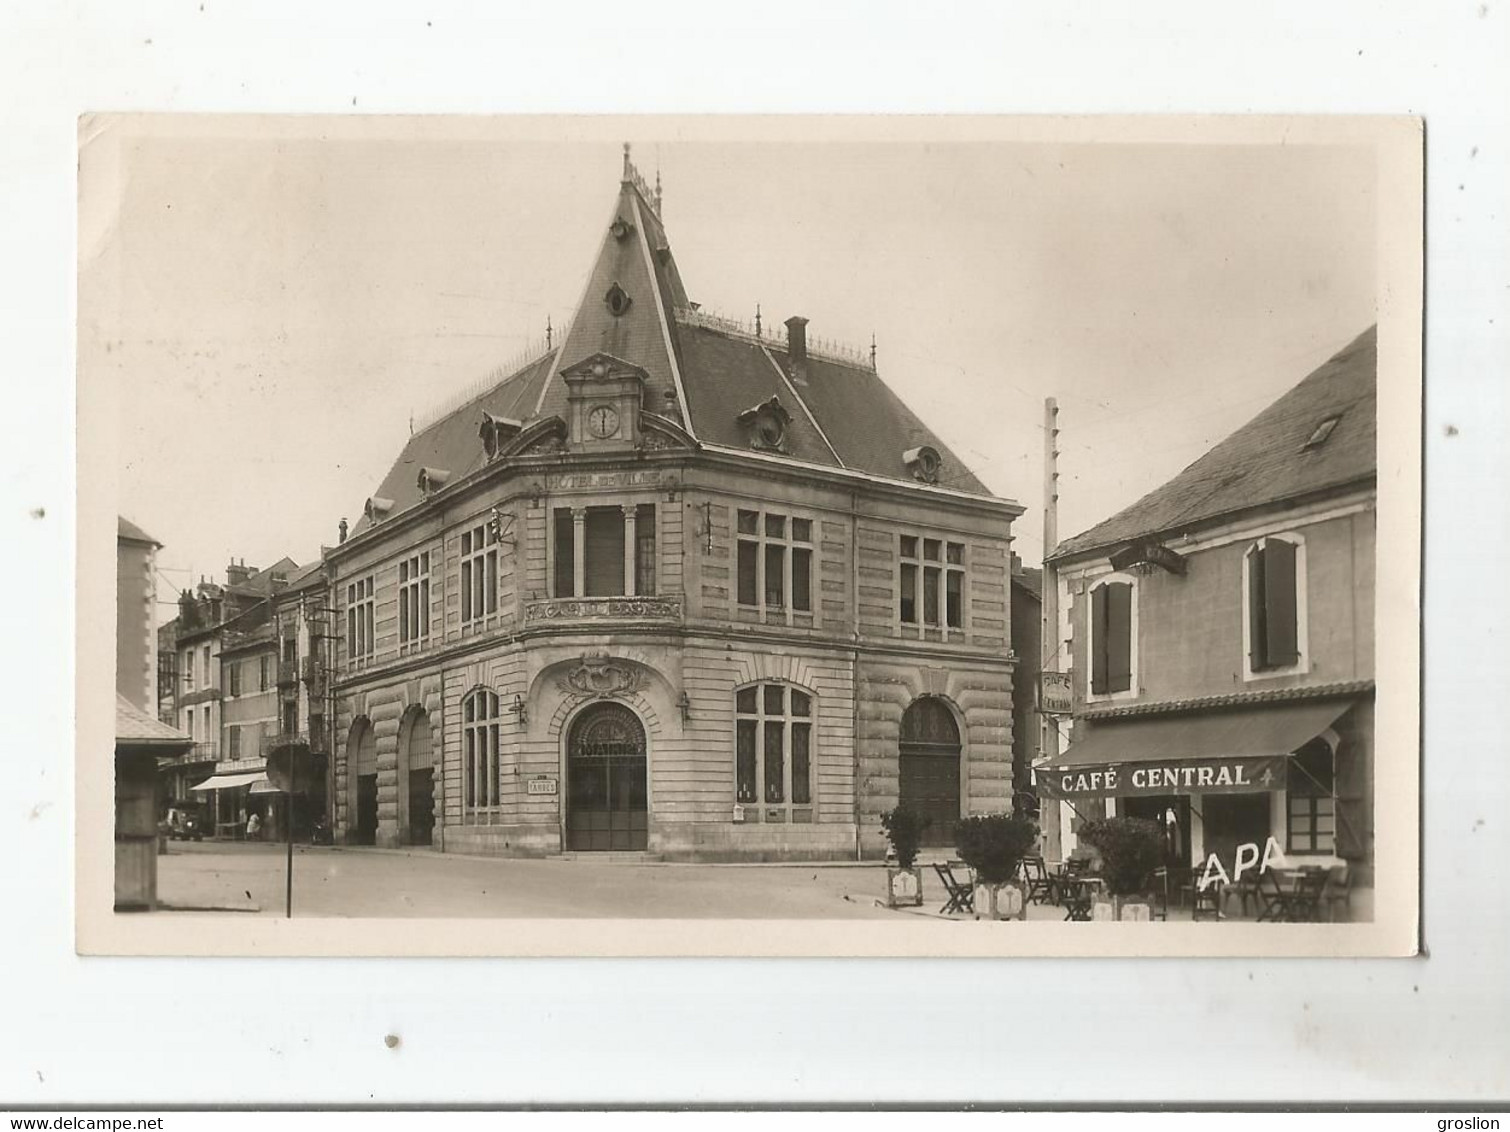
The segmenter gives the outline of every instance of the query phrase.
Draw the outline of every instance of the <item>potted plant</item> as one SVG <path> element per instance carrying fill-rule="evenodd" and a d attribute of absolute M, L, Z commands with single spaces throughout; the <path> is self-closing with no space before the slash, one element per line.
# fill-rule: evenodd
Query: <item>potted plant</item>
<path fill-rule="evenodd" d="M 975 871 L 974 907 L 976 919 L 1026 919 L 1026 894 L 1022 885 L 1014 879 L 1022 859 L 1034 849 L 1039 832 L 1036 824 L 1024 818 L 1000 814 L 967 817 L 956 824 L 956 849 L 960 858 Z"/>
<path fill-rule="evenodd" d="M 1125 921 L 1147 921 L 1151 919 L 1151 910 L 1146 898 L 1154 871 L 1163 863 L 1163 844 L 1158 824 L 1150 820 L 1127 817 L 1117 817 L 1090 821 L 1082 826 L 1078 835 L 1081 841 L 1096 849 L 1101 859 L 1101 873 L 1111 904 L 1110 918 Z"/>
<path fill-rule="evenodd" d="M 929 822 L 919 814 L 902 805 L 881 814 L 881 824 L 891 847 L 896 864 L 887 868 L 887 907 L 918 906 L 922 904 L 922 874 L 916 863 L 923 832 Z"/>

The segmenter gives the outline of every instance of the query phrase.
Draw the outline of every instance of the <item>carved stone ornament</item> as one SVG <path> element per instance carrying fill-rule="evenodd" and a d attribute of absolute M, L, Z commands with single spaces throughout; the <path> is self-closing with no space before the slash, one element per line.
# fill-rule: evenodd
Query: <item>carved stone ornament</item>
<path fill-rule="evenodd" d="M 568 670 L 557 682 L 559 689 L 568 694 L 603 696 L 620 696 L 633 694 L 641 689 L 647 680 L 644 669 L 633 662 L 611 659 L 607 652 L 586 652 L 579 663 Z"/>

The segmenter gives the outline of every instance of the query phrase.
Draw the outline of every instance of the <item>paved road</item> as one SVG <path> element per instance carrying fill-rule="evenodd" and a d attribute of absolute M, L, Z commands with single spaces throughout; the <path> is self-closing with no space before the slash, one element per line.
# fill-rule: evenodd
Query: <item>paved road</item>
<path fill-rule="evenodd" d="M 894 918 L 905 914 L 875 904 L 884 895 L 885 877 L 881 866 L 680 865 L 591 860 L 480 858 L 426 851 L 296 846 L 294 861 L 294 915 L 367 917 L 712 918 L 804 919 Z M 281 917 L 284 910 L 285 852 L 283 845 L 176 841 L 159 861 L 159 898 L 171 907 L 237 908 Z"/>

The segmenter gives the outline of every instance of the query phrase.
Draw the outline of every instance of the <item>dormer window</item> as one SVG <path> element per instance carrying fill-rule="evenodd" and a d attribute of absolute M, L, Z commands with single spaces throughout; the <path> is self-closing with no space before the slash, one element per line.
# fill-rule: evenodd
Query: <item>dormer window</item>
<path fill-rule="evenodd" d="M 369 523 L 375 524 L 379 522 L 390 513 L 394 505 L 394 500 L 378 497 L 370 497 L 364 505 L 364 513 Z"/>
<path fill-rule="evenodd" d="M 450 478 L 450 471 L 426 466 L 421 468 L 417 480 L 418 488 L 423 496 L 428 496 L 442 489 Z"/>
<path fill-rule="evenodd" d="M 615 317 L 619 317 L 627 313 L 632 303 L 631 296 L 615 281 L 606 294 L 604 300 L 610 313 Z"/>
<path fill-rule="evenodd" d="M 495 458 L 503 445 L 519 433 L 523 426 L 522 422 L 514 419 L 495 415 L 484 411 L 479 429 L 479 435 L 482 441 L 487 459 L 491 460 Z"/>
<path fill-rule="evenodd" d="M 768 401 L 744 411 L 737 418 L 738 422 L 749 430 L 751 448 L 767 450 L 782 450 L 786 429 L 791 419 L 790 415 L 780 402 L 778 397 L 773 395 Z"/>
<path fill-rule="evenodd" d="M 936 449 L 928 445 L 923 445 L 906 450 L 903 454 L 904 464 L 920 483 L 937 484 L 942 463 L 940 455 Z"/>
<path fill-rule="evenodd" d="M 1310 450 L 1321 447 L 1329 438 L 1342 418 L 1339 414 L 1327 418 L 1320 422 L 1304 445 L 1302 451 Z"/>
<path fill-rule="evenodd" d="M 634 226 L 623 217 L 616 217 L 610 228 L 610 233 L 616 241 L 623 241 L 634 232 Z"/>

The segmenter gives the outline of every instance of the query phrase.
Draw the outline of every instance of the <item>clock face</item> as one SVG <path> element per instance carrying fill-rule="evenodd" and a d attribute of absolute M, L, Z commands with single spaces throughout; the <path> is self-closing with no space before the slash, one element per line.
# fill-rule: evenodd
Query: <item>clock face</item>
<path fill-rule="evenodd" d="M 589 430 L 593 436 L 600 438 L 610 437 L 617 433 L 619 426 L 619 418 L 617 413 L 611 406 L 601 405 L 591 409 L 588 414 L 587 421 Z"/>

